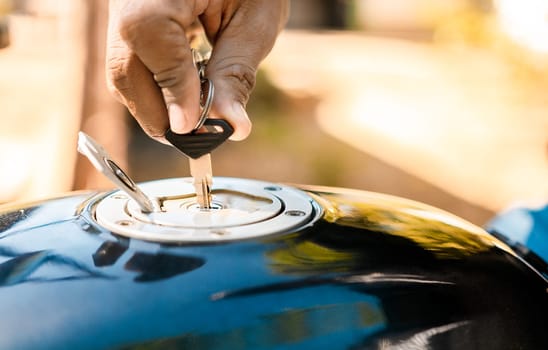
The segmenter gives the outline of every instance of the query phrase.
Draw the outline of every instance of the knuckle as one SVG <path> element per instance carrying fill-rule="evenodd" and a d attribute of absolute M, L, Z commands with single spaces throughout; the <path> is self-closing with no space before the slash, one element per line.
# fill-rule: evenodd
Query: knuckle
<path fill-rule="evenodd" d="M 150 15 L 143 11 L 129 11 L 121 14 L 118 20 L 118 31 L 121 37 L 125 40 L 130 42 L 140 34 L 147 25 L 154 23 L 157 19 L 159 15 L 158 14 Z"/>
<path fill-rule="evenodd" d="M 118 31 L 123 39 L 129 42 L 133 42 L 139 40 L 142 36 L 160 29 L 171 22 L 175 22 L 181 25 L 187 22 L 192 22 L 192 7 L 189 2 L 177 0 L 165 0 L 160 2 L 146 1 L 139 6 L 133 6 L 129 5 L 121 11 L 117 20 Z"/>
<path fill-rule="evenodd" d="M 255 84 L 255 69 L 247 65 L 240 64 L 236 64 L 231 66 L 230 72 L 229 76 L 237 79 L 240 83 L 244 85 L 247 90 L 250 91 L 254 88 Z"/>
<path fill-rule="evenodd" d="M 117 94 L 124 91 L 128 90 L 130 85 L 128 76 L 127 71 L 127 60 L 123 58 L 119 57 L 111 57 L 107 59 L 107 65 L 106 63 L 107 70 L 106 74 L 107 76 L 107 87 L 111 93 Z"/>
<path fill-rule="evenodd" d="M 118 81 L 124 74 L 123 74 L 126 70 L 126 59 L 118 56 L 114 56 L 112 57 L 108 57 L 106 62 L 107 74 L 107 79 L 114 81 Z"/>
<path fill-rule="evenodd" d="M 256 81 L 256 69 L 250 65 L 241 63 L 229 63 L 227 62 L 219 67 L 217 74 L 229 80 L 234 89 L 237 97 L 242 104 L 248 103 L 249 96 L 255 85 Z"/>
<path fill-rule="evenodd" d="M 121 38 L 127 40 L 131 38 L 131 34 L 137 29 L 134 27 L 139 25 L 139 15 L 131 14 L 121 14 L 118 20 L 118 27 L 117 29 Z"/>
<path fill-rule="evenodd" d="M 160 88 L 171 88 L 180 85 L 182 82 L 182 78 L 184 75 L 184 73 L 182 65 L 178 65 L 164 70 L 154 74 L 154 79 Z"/>
<path fill-rule="evenodd" d="M 152 34 L 157 34 L 164 28 L 166 23 L 172 22 L 168 14 L 161 11 L 148 11 L 144 10 L 142 11 L 131 11 L 121 15 L 118 21 L 118 31 L 121 38 L 131 46 L 136 45 L 144 39 L 151 37 L 153 38 L 157 36 Z"/>

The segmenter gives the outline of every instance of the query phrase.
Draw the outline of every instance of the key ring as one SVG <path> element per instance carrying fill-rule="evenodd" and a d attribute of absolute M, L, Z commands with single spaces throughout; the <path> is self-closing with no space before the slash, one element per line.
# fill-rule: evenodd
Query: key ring
<path fill-rule="evenodd" d="M 205 121 L 207 120 L 213 99 L 214 93 L 214 88 L 213 84 L 211 80 L 207 78 L 201 80 L 201 84 L 200 101 L 201 112 L 200 117 L 196 125 L 192 131 L 194 132 L 202 127 Z"/>
<path fill-rule="evenodd" d="M 192 54 L 194 64 L 197 68 L 200 81 L 200 103 L 201 111 L 199 119 L 196 125 L 192 131 L 193 132 L 201 128 L 208 117 L 211 106 L 213 101 L 214 91 L 214 86 L 211 80 L 205 77 L 205 71 L 208 60 L 208 58 L 203 58 L 199 53 L 199 52 L 193 49 Z"/>

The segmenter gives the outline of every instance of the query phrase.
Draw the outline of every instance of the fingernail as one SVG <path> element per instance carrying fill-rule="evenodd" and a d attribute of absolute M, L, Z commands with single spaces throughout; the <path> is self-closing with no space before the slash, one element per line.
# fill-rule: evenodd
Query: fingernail
<path fill-rule="evenodd" d="M 249 121 L 249 118 L 247 113 L 245 109 L 242 104 L 238 102 L 234 102 L 232 106 L 232 108 L 234 112 L 234 116 L 242 122 Z"/>
<path fill-rule="evenodd" d="M 185 131 L 186 120 L 182 109 L 179 105 L 175 104 L 170 104 L 168 108 L 168 112 L 170 125 L 171 130 L 176 133 L 184 133 Z"/>

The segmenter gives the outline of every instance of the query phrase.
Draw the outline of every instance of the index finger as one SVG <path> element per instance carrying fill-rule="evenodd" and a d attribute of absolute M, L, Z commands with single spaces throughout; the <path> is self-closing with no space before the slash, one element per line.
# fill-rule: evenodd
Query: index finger
<path fill-rule="evenodd" d="M 149 89 L 160 89 L 163 100 L 163 106 L 169 116 L 170 125 L 173 131 L 180 133 L 190 132 L 197 121 L 199 112 L 199 81 L 185 33 L 185 27 L 190 27 L 195 17 L 191 7 L 185 2 L 168 1 L 168 0 L 151 2 L 143 0 L 136 4 L 134 0 L 122 10 L 118 23 L 120 35 L 127 45 L 151 73 L 155 86 Z M 135 116 L 138 120 L 154 122 L 157 116 L 142 115 L 139 105 L 151 95 L 136 95 L 133 101 L 135 108 Z"/>

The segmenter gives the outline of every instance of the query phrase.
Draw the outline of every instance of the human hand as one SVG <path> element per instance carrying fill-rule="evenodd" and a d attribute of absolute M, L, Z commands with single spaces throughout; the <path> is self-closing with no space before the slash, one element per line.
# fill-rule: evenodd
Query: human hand
<path fill-rule="evenodd" d="M 210 115 L 227 120 L 236 129 L 231 140 L 241 140 L 247 137 L 251 130 L 251 123 L 244 108 L 254 86 L 257 67 L 271 49 L 279 32 L 285 23 L 288 12 L 288 0 L 110 0 L 110 11 L 107 45 L 107 79 L 111 92 L 126 106 L 148 135 L 160 141 L 164 140 L 163 134 L 170 127 L 175 133 L 189 133 L 197 123 L 199 116 L 200 83 L 189 46 L 189 37 L 195 29 L 195 22 L 199 19 L 208 38 L 213 47 L 212 54 L 206 69 L 206 76 L 213 81 L 215 93 Z"/>

